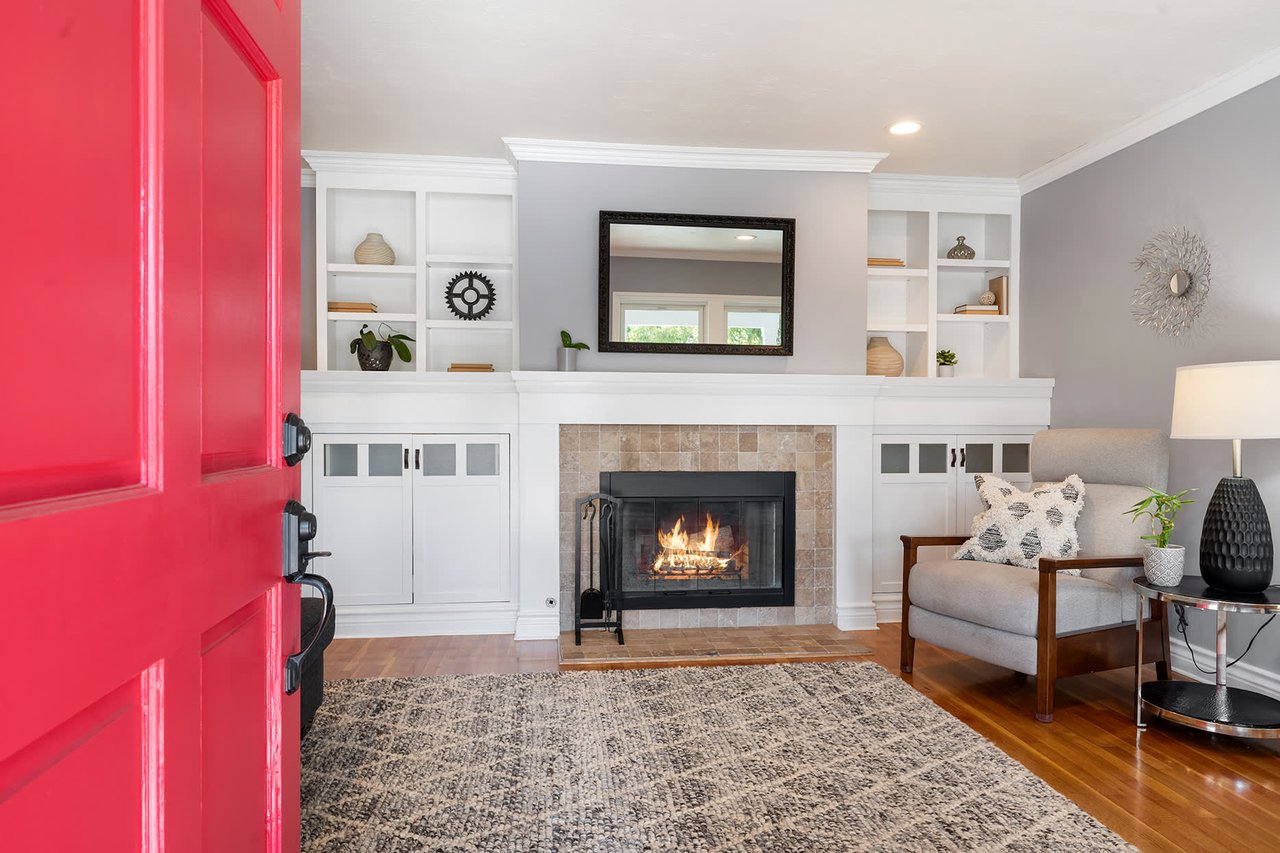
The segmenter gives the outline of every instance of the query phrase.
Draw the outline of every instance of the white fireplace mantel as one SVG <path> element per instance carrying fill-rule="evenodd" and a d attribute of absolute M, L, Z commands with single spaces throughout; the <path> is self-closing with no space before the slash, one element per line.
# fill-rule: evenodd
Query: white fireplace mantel
<path fill-rule="evenodd" d="M 544 639 L 559 636 L 559 427 L 563 424 L 679 424 L 830 425 L 835 427 L 835 598 L 837 627 L 847 630 L 875 629 L 877 616 L 872 600 L 873 437 L 878 433 L 1033 431 L 1048 424 L 1053 379 L 998 380 L 897 378 L 837 375 L 518 371 L 487 376 L 447 374 L 303 372 L 303 415 L 315 432 L 509 432 L 512 436 L 513 587 L 516 591 L 514 630 L 517 639 Z"/>

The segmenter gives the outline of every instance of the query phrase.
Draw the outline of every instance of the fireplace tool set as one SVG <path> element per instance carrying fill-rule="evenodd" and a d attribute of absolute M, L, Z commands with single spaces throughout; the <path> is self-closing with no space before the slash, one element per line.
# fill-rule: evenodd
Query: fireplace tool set
<path fill-rule="evenodd" d="M 617 540 L 614 534 L 614 526 L 620 502 L 608 494 L 597 493 L 575 500 L 574 622 L 575 644 L 581 645 L 582 628 L 614 629 L 619 645 L 624 644 L 621 587 L 618 576 Z M 587 529 L 588 586 L 583 590 L 583 531 L 584 521 Z M 600 562 L 600 587 L 596 586 L 596 566 L 597 556 Z M 597 534 L 600 542 L 600 549 L 596 547 Z"/>

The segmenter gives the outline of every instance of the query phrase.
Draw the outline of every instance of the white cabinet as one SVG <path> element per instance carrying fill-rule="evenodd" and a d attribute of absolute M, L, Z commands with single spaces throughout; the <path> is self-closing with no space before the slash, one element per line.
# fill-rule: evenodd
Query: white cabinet
<path fill-rule="evenodd" d="M 315 547 L 333 552 L 323 569 L 333 585 L 337 605 L 462 604 L 511 601 L 510 440 L 507 434 L 322 434 L 314 437 L 316 452 L 310 456 L 313 510 L 320 521 Z"/>
<path fill-rule="evenodd" d="M 986 508 L 974 484 L 974 474 L 993 474 L 1023 489 L 1030 485 L 1029 452 L 1031 435 L 878 435 L 874 442 L 873 551 L 873 573 L 874 595 L 898 598 L 901 593 L 902 548 L 900 535 L 930 535 L 969 534 L 974 516 Z M 922 549 L 921 558 L 943 557 L 955 549 Z"/>
<path fill-rule="evenodd" d="M 505 601 L 510 598 L 510 548 L 509 441 L 506 435 L 434 435 L 415 437 L 415 458 L 422 460 L 415 467 L 413 485 L 414 572 L 414 602 L 422 603 Z"/>

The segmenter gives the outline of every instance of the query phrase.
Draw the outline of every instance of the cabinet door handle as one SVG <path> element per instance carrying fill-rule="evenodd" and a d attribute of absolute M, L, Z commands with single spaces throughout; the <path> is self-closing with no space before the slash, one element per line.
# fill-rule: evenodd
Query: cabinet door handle
<path fill-rule="evenodd" d="M 420 470 L 420 454 L 421 452 L 420 448 L 415 448 L 414 453 L 414 466 L 415 470 Z"/>
<path fill-rule="evenodd" d="M 956 450 L 953 446 L 950 450 L 950 467 L 956 467 Z"/>
<path fill-rule="evenodd" d="M 409 449 L 406 447 L 403 452 L 403 468 L 408 471 L 409 465 Z"/>
<path fill-rule="evenodd" d="M 966 448 L 963 446 L 960 450 L 960 466 L 965 468 L 966 464 Z"/>

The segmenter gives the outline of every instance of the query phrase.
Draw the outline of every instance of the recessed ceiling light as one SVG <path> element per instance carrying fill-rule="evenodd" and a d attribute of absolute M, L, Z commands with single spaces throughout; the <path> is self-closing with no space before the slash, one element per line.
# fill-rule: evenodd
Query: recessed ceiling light
<path fill-rule="evenodd" d="M 913 120 L 903 120 L 895 123 L 889 127 L 889 133 L 896 135 L 909 135 L 918 132 L 922 126 L 920 122 Z"/>
<path fill-rule="evenodd" d="M 751 234 L 741 234 L 737 235 L 736 239 L 742 241 L 748 241 L 756 239 L 756 236 Z"/>

